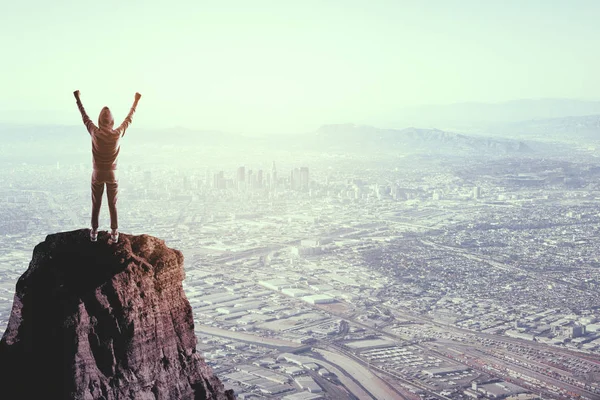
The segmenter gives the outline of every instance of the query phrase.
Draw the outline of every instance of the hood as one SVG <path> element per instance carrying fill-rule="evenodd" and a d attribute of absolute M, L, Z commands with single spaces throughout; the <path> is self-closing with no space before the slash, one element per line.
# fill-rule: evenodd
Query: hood
<path fill-rule="evenodd" d="M 107 128 L 112 129 L 114 125 L 114 119 L 111 112 L 109 108 L 105 106 L 102 109 L 99 116 L 98 121 L 99 128 Z"/>

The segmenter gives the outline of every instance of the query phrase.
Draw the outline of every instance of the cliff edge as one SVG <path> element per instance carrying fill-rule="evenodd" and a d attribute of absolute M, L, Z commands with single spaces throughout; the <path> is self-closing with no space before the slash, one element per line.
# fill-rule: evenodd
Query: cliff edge
<path fill-rule="evenodd" d="M 125 399 L 148 400 L 165 399 L 222 400 L 235 398 L 231 391 L 225 391 L 222 384 L 196 350 L 192 310 L 182 288 L 184 273 L 182 252 L 167 247 L 162 240 L 146 235 L 135 236 L 120 234 L 119 244 L 108 244 L 108 233 L 100 232 L 98 242 L 90 242 L 88 229 L 49 235 L 45 241 L 36 246 L 28 269 L 18 280 L 9 324 L 0 343 L 0 394 L 1 398 L 38 399 Z"/>

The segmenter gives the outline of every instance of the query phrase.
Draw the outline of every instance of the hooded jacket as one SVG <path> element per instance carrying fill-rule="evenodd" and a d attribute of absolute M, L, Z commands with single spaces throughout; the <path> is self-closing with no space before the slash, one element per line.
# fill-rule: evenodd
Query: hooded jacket
<path fill-rule="evenodd" d="M 108 107 L 103 107 L 99 115 L 98 122 L 98 128 L 86 113 L 81 101 L 76 101 L 82 116 L 84 124 L 91 136 L 92 142 L 93 166 L 95 171 L 103 171 L 116 170 L 120 146 L 120 140 L 124 135 L 127 128 L 131 123 L 133 115 L 135 112 L 135 104 L 131 108 L 129 113 L 123 122 L 117 129 L 113 129 L 114 123 L 114 119 L 110 110 Z"/>

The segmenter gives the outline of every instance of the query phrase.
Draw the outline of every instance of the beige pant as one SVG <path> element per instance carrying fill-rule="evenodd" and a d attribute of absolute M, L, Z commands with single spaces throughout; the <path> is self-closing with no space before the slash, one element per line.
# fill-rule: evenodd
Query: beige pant
<path fill-rule="evenodd" d="M 118 183 L 117 172 L 114 170 L 109 170 L 105 171 L 101 170 L 93 170 L 91 181 L 92 197 L 92 207 L 91 226 L 96 231 L 99 225 L 98 219 L 101 206 L 104 189 L 104 185 L 106 185 L 109 211 L 111 224 L 111 229 L 118 229 L 117 209 L 116 206 L 118 198 Z"/>

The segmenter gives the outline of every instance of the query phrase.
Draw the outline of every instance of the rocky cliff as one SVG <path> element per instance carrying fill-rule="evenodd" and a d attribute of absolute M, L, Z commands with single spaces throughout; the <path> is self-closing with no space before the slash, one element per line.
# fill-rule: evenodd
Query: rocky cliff
<path fill-rule="evenodd" d="M 192 310 L 181 287 L 184 276 L 182 252 L 168 248 L 163 241 L 149 235 L 133 236 L 121 234 L 119 244 L 108 244 L 108 233 L 100 232 L 98 242 L 90 242 L 88 229 L 50 235 L 35 247 L 28 270 L 18 280 L 12 312 L 8 327 L 0 343 L 0 398 L 13 399 L 178 399 L 204 399 L 217 400 L 234 399 L 233 393 L 225 392 L 222 384 L 196 350 Z"/>

